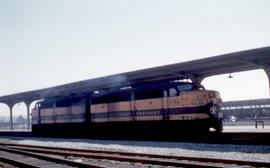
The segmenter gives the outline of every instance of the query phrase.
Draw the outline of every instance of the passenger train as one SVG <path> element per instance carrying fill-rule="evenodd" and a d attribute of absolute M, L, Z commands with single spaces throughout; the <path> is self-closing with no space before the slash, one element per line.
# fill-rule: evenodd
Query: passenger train
<path fill-rule="evenodd" d="M 52 135 L 66 135 L 99 136 L 124 136 L 131 135 L 154 136 L 172 136 L 184 132 L 198 134 L 196 133 L 209 132 L 210 127 L 217 132 L 221 132 L 223 128 L 222 121 L 223 115 L 221 111 L 221 100 L 219 92 L 215 91 L 205 90 L 203 86 L 199 86 L 187 81 L 179 80 L 173 80 L 175 81 L 157 82 L 141 84 L 107 90 L 100 90 L 82 95 L 76 95 L 67 97 L 47 98 L 37 103 L 32 111 L 32 132 L 37 134 Z"/>

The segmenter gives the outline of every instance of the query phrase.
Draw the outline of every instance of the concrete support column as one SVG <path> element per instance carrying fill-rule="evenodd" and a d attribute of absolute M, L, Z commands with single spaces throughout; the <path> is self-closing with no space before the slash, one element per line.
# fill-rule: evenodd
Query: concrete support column
<path fill-rule="evenodd" d="M 30 108 L 31 102 L 30 101 L 26 101 L 24 102 L 27 108 L 27 130 L 31 129 L 30 128 Z"/>
<path fill-rule="evenodd" d="M 201 83 L 204 78 L 205 77 L 200 77 L 190 76 L 190 78 L 192 82 L 195 86 L 204 88 L 201 84 Z"/>
<path fill-rule="evenodd" d="M 13 103 L 9 103 L 6 105 L 8 105 L 10 112 L 10 130 L 13 130 L 13 108 L 14 104 Z"/>
<path fill-rule="evenodd" d="M 266 74 L 267 74 L 269 86 L 269 96 L 270 94 L 270 67 L 268 66 L 263 68 Z"/>

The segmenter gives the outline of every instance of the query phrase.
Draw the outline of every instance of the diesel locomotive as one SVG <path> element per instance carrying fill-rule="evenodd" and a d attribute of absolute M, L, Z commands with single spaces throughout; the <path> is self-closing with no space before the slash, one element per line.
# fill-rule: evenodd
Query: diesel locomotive
<path fill-rule="evenodd" d="M 47 98 L 37 103 L 32 111 L 32 132 L 37 134 L 56 135 L 62 135 L 105 136 L 116 135 L 121 136 L 132 135 L 153 136 L 166 135 L 168 136 L 178 134 L 181 132 L 196 133 L 209 132 L 210 127 L 214 131 L 221 132 L 223 128 L 222 121 L 223 115 L 221 111 L 221 100 L 219 92 L 204 89 L 201 85 L 196 85 L 191 82 L 179 80 L 141 84 L 124 87 L 114 88 L 110 90 L 99 90 L 82 95 L 77 95 L 62 97 Z"/>

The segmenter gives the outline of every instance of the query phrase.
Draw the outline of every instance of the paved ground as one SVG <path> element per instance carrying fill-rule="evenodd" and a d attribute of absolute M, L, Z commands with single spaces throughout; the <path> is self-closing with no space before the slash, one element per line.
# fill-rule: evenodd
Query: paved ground
<path fill-rule="evenodd" d="M 268 125 L 263 128 L 262 127 L 260 124 L 256 130 L 255 125 L 249 126 L 240 126 L 234 125 L 236 126 L 224 126 L 224 128 L 223 132 L 266 132 L 270 133 L 270 126 Z"/>
<path fill-rule="evenodd" d="M 230 122 L 224 122 L 224 131 L 222 132 L 269 132 L 270 134 L 270 120 L 261 120 L 259 121 L 263 121 L 264 127 L 263 129 L 262 124 L 263 123 L 259 122 L 257 124 L 257 129 L 255 126 L 255 120 L 240 120 L 242 121 Z"/>

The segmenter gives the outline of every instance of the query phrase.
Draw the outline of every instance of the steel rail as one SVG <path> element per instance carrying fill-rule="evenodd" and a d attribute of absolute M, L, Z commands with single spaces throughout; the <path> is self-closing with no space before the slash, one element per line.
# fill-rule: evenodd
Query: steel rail
<path fill-rule="evenodd" d="M 56 158 L 49 156 L 40 154 L 36 154 L 38 153 L 42 153 L 58 155 L 67 156 L 74 156 L 88 158 L 114 160 L 124 162 L 129 162 L 133 163 L 134 162 L 139 163 L 156 165 L 167 166 L 185 167 L 190 168 L 195 168 L 193 167 L 202 168 L 222 168 L 222 166 L 216 166 L 204 163 L 198 163 L 186 161 L 183 161 L 159 160 L 151 158 L 147 159 L 148 158 L 138 158 L 130 157 L 118 156 L 114 156 L 106 154 L 105 155 L 97 154 L 87 154 L 70 152 L 70 151 L 66 152 L 54 151 L 50 149 L 51 150 L 39 149 L 33 149 L 21 148 L 15 149 L 8 147 L 3 150 L 24 154 L 34 156 L 39 155 L 37 156 L 43 159 L 47 159 L 48 158 L 53 161 L 62 161 L 62 159 Z M 69 162 L 66 164 L 70 164 L 68 159 L 64 159 L 64 163 Z M 73 166 L 80 167 L 84 167 L 86 166 L 82 165 L 78 166 L 74 165 Z M 93 166 L 89 166 L 87 164 L 86 167 L 91 167 Z M 32 152 L 26 152 L 26 150 L 30 151 Z M 99 166 L 97 167 L 101 167 L 103 166 Z M 81 164 L 83 163 L 78 163 Z"/>
<path fill-rule="evenodd" d="M 27 163 L 23 161 L 18 161 L 18 160 L 3 156 L 0 155 L 0 161 L 6 163 L 10 164 L 11 165 L 17 166 L 17 167 L 32 168 L 40 168 L 40 166 L 32 165 L 34 164 Z"/>
<path fill-rule="evenodd" d="M 30 156 L 35 158 L 61 164 L 65 164 L 71 166 L 83 168 L 104 168 L 106 167 L 102 166 L 96 164 L 93 164 L 78 162 L 67 159 L 64 159 L 47 155 L 39 153 L 31 152 L 23 150 L 15 149 L 10 148 L 6 146 L 4 147 L 0 146 L 0 150 L 12 153 L 19 154 L 26 156 Z M 1 159 L 5 162 L 14 164 L 19 166 L 22 167 L 39 168 L 44 166 L 39 166 L 34 164 L 22 162 L 22 161 L 11 159 L 13 158 L 7 158 L 3 156 L 0 156 Z"/>
<path fill-rule="evenodd" d="M 188 166 L 192 167 L 191 164 L 186 164 L 186 161 L 192 161 L 193 167 L 195 162 L 201 163 L 196 167 L 209 167 L 209 164 L 203 164 L 210 161 L 212 164 L 221 164 L 219 163 L 227 164 L 248 165 L 258 167 L 270 167 L 270 163 L 266 162 L 247 161 L 241 160 L 236 160 L 222 159 L 212 158 L 192 157 L 182 156 L 160 155 L 155 154 L 135 153 L 126 152 L 104 151 L 97 150 L 66 148 L 41 146 L 27 145 L 22 145 L 14 144 L 16 145 L 9 144 L 5 144 L 6 146 L 17 147 L 17 149 L 21 149 L 36 152 L 51 153 L 68 156 L 69 155 L 88 158 L 104 159 L 104 158 L 113 160 L 133 162 L 141 162 L 153 164 L 166 165 L 166 164 L 174 166 L 184 166 L 188 167 Z M 155 159 L 162 159 L 163 163 L 161 160 L 156 161 Z M 168 163 L 167 160 L 170 160 Z M 174 160 L 173 163 L 171 160 Z M 214 167 L 213 165 L 210 167 Z"/>

